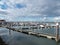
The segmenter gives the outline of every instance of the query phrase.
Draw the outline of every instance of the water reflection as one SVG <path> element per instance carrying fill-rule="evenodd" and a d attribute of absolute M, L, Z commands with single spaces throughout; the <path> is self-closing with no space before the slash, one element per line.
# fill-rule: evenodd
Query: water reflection
<path fill-rule="evenodd" d="M 8 35 L 3 35 L 3 36 L 1 36 L 5 42 L 6 42 L 8 45 L 49 45 L 50 44 L 50 45 L 60 45 L 60 42 L 55 42 L 55 40 L 51 40 L 46 38 L 39 37 L 39 38 L 31 35 L 26 35 L 26 34 L 20 33 L 15 31 L 11 31 L 11 30 L 10 31 L 6 29 L 2 29 L 0 28 L 2 32 L 4 32 L 4 33 L 6 32 Z M 46 32 L 53 33 L 54 29 L 51 30 L 49 30 L 48 29 L 46 30 L 46 29 L 40 30 L 40 29 L 39 30 L 34 30 L 35 32 L 45 32 L 46 33 Z M 8 31 L 6 32 L 6 30 Z M 53 30 L 53 31 L 52 31 Z M 5 31 L 5 32 L 4 31 Z M 52 32 L 51 31 L 52 31 Z M 10 33 L 9 33 L 10 32 Z"/>
<path fill-rule="evenodd" d="M 59 45 L 59 42 L 56 42 L 56 45 Z"/>

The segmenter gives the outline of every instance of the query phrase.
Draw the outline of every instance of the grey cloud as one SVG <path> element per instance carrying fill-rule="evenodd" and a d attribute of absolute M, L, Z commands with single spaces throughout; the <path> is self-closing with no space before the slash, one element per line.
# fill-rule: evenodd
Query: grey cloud
<path fill-rule="evenodd" d="M 59 16 L 59 14 L 58 16 L 56 11 L 59 7 L 60 10 L 59 6 L 58 8 L 57 5 L 58 0 L 14 0 L 10 1 L 12 0 L 6 0 L 8 1 L 5 0 L 5 1 L 9 7 L 7 10 L 7 12 L 8 12 L 12 13 L 7 15 L 10 16 L 9 18 L 14 18 L 22 16 L 32 16 L 45 17 L 43 16 L 48 17 L 54 17 Z M 26 8 L 19 9 L 15 8 L 14 9 L 14 4 L 15 4 L 18 3 L 26 5 Z M 11 16 L 12 14 L 12 17 Z"/>

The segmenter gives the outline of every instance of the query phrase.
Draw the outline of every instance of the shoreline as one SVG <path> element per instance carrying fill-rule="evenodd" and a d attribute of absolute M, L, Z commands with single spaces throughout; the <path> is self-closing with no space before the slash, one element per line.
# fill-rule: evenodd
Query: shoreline
<path fill-rule="evenodd" d="M 9 45 L 5 43 L 1 37 L 0 38 L 0 45 Z"/>

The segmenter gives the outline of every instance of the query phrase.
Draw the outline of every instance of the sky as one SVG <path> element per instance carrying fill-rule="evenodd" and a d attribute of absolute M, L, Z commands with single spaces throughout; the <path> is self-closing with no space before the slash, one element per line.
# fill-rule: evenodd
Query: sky
<path fill-rule="evenodd" d="M 60 0 L 0 0 L 0 19 L 3 19 L 7 21 L 34 21 L 47 22 L 54 22 L 59 21 L 60 23 Z"/>

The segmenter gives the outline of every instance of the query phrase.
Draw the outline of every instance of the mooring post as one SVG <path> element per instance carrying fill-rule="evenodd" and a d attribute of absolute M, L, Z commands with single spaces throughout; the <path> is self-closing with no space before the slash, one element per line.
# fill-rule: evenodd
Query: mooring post
<path fill-rule="evenodd" d="M 59 40 L 59 25 L 60 24 L 56 23 L 56 42 L 60 41 Z"/>
<path fill-rule="evenodd" d="M 9 35 L 11 35 L 11 30 L 9 28 Z"/>
<path fill-rule="evenodd" d="M 11 30 L 9 29 L 9 35 L 11 35 Z M 10 23 L 9 27 L 10 29 L 11 28 L 11 24 Z"/>

